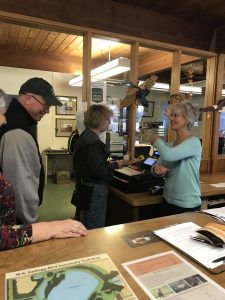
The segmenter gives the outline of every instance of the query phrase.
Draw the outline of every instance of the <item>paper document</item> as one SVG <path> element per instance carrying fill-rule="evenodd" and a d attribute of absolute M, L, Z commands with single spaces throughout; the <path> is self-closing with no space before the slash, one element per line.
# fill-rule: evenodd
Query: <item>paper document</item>
<path fill-rule="evenodd" d="M 210 184 L 211 186 L 219 188 L 224 188 L 225 187 L 225 183 L 218 183 L 216 184 Z"/>
<path fill-rule="evenodd" d="M 223 222 L 225 222 L 225 207 L 219 207 L 221 208 L 216 208 L 212 209 L 202 210 L 201 212 L 212 216 L 213 217 Z"/>
<path fill-rule="evenodd" d="M 110 258 L 106 253 L 94 256 L 86 257 L 39 267 L 31 269 L 28 269 L 6 274 L 6 300 L 25 299 L 35 300 L 39 299 L 68 300 L 101 299 L 113 299 L 138 300 Z"/>
<path fill-rule="evenodd" d="M 124 263 L 123 266 L 134 279 L 141 287 L 149 297 L 151 300 L 167 299 L 174 300 L 188 300 L 192 299 L 205 300 L 220 300 L 225 299 L 225 290 L 220 286 L 189 263 L 173 251 L 163 253 Z"/>
<path fill-rule="evenodd" d="M 155 234 L 171 244 L 184 252 L 201 264 L 207 268 L 214 272 L 218 272 L 218 267 L 225 266 L 222 260 L 218 262 L 212 262 L 219 258 L 225 258 L 225 248 L 217 247 L 213 246 L 209 244 L 203 243 L 192 239 L 190 236 L 195 235 L 195 231 L 201 227 L 196 224 L 191 222 L 187 222 L 179 224 L 171 226 L 166 228 L 154 231 Z"/>
<path fill-rule="evenodd" d="M 116 171 L 125 175 L 129 176 L 133 176 L 142 174 L 142 172 L 135 170 L 129 167 L 124 167 L 120 169 L 116 169 Z"/>

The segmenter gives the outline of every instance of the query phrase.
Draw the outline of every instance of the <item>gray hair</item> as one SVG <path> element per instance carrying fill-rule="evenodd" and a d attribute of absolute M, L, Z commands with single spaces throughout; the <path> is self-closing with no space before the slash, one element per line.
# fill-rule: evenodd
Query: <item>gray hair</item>
<path fill-rule="evenodd" d="M 198 121 L 199 115 L 199 110 L 195 107 L 192 104 L 190 100 L 183 100 L 181 101 L 175 105 L 172 105 L 171 110 L 172 113 L 178 112 L 182 114 L 182 115 L 187 122 L 187 129 L 189 130 L 193 127 L 194 123 Z"/>
<path fill-rule="evenodd" d="M 110 108 L 105 105 L 97 104 L 92 104 L 85 113 L 84 118 L 84 122 L 85 128 L 98 129 L 101 125 L 104 120 L 113 116 L 113 112 Z"/>
<path fill-rule="evenodd" d="M 0 91 L 0 113 L 5 113 L 6 109 L 8 105 L 9 99 L 8 100 L 8 96 L 1 88 Z"/>

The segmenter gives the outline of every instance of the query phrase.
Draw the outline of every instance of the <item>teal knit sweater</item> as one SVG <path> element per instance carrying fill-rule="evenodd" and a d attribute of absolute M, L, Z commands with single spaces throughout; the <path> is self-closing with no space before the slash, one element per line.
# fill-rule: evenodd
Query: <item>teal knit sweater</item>
<path fill-rule="evenodd" d="M 166 143 L 159 139 L 154 143 L 154 147 L 159 151 L 160 157 L 161 158 L 156 162 L 160 164 L 171 170 L 166 174 L 166 181 L 163 195 L 167 202 L 176 206 L 186 208 L 193 208 L 201 204 L 200 191 L 199 171 L 201 158 L 201 149 L 202 151 L 200 140 L 197 138 L 192 136 L 185 140 L 180 144 L 174 147 L 173 148 L 173 143 Z"/>

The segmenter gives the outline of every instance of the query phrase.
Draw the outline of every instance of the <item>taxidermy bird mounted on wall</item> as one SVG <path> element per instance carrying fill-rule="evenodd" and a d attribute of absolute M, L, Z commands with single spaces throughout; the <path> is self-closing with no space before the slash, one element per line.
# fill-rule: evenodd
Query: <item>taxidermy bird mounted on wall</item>
<path fill-rule="evenodd" d="M 219 100 L 217 104 L 212 106 L 202 107 L 204 108 L 198 108 L 199 112 L 211 112 L 215 111 L 219 112 L 223 111 L 223 108 L 225 108 L 225 98 L 224 98 L 220 100 Z M 189 100 L 191 100 L 190 95 L 182 93 L 178 93 L 170 95 L 168 102 L 168 104 L 173 105 L 175 105 L 182 101 Z M 164 114 L 165 115 L 168 117 L 170 117 L 170 110 L 171 106 L 169 106 L 166 110 Z"/>
<path fill-rule="evenodd" d="M 221 99 L 216 103 L 218 104 L 211 106 L 209 106 L 202 108 L 198 109 L 201 111 L 199 112 L 205 112 L 216 111 L 220 112 L 224 110 L 222 109 L 225 108 L 225 98 Z"/>
<path fill-rule="evenodd" d="M 156 75 L 151 75 L 151 77 L 145 80 L 140 86 L 136 86 L 130 81 L 124 81 L 124 85 L 128 86 L 128 89 L 126 97 L 124 99 L 120 100 L 120 108 L 123 108 L 128 107 L 134 104 L 134 103 L 137 105 L 143 105 L 144 107 L 148 107 L 148 102 L 146 97 L 147 97 L 150 92 L 151 89 L 155 83 L 158 78 Z"/>

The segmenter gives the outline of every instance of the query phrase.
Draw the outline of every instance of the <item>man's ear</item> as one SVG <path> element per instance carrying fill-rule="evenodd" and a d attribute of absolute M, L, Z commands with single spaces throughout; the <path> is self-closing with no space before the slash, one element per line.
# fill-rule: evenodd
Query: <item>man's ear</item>
<path fill-rule="evenodd" d="M 25 103 L 29 105 L 31 101 L 31 97 L 27 94 L 24 94 L 23 96 L 25 101 Z"/>

